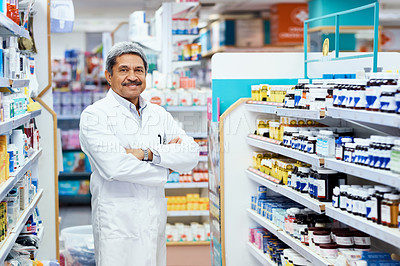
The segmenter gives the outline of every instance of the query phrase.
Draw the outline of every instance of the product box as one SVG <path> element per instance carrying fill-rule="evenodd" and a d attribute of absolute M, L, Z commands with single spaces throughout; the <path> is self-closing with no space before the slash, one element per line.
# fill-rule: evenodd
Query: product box
<path fill-rule="evenodd" d="M 59 195 L 78 195 L 78 192 L 80 188 L 80 181 L 78 180 L 71 180 L 67 181 L 59 181 Z"/>
<path fill-rule="evenodd" d="M 63 164 L 64 172 L 86 172 L 85 154 L 82 152 L 63 152 Z"/>

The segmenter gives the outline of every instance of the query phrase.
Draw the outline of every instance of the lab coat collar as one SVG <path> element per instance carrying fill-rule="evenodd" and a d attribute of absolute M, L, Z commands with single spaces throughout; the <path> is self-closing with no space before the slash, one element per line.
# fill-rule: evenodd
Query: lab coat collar
<path fill-rule="evenodd" d="M 112 106 L 120 109 L 122 113 L 123 114 L 128 117 L 132 117 L 132 114 L 130 110 L 130 105 L 131 103 L 117 94 L 111 89 L 110 88 L 106 96 L 106 97 L 111 105 Z M 142 111 L 147 105 L 147 103 L 145 99 L 141 96 L 139 96 L 139 100 L 140 110 Z M 120 97 L 120 100 L 116 100 L 118 99 L 115 97 Z M 135 107 L 132 103 L 133 108 L 135 108 Z"/>

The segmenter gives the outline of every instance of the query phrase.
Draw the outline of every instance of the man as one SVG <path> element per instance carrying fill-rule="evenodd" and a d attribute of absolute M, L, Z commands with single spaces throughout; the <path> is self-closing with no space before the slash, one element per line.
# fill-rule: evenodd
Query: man
<path fill-rule="evenodd" d="M 92 221 L 94 237 L 96 262 L 99 266 L 117 265 L 122 266 L 158 266 L 166 264 L 166 249 L 165 230 L 167 214 L 164 187 L 170 170 L 181 172 L 190 171 L 198 162 L 199 150 L 198 145 L 179 128 L 170 114 L 161 107 L 145 101 L 140 95 L 146 89 L 147 60 L 143 50 L 136 44 L 129 42 L 122 42 L 113 46 L 107 55 L 105 76 L 111 88 L 104 99 L 98 101 L 84 110 L 81 116 L 80 127 L 80 141 L 82 149 L 88 156 L 92 169 L 90 188 L 92 196 Z"/>

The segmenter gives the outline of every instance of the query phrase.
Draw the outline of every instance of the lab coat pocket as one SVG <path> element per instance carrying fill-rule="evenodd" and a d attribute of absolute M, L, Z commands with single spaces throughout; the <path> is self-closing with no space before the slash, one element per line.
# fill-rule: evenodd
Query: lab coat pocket
<path fill-rule="evenodd" d="M 98 209 L 99 213 L 100 235 L 101 240 L 123 238 L 138 238 L 139 236 L 140 221 L 141 221 L 140 214 L 141 216 L 140 205 L 138 199 L 131 197 L 124 197 L 122 198 L 103 199 L 99 202 Z"/>

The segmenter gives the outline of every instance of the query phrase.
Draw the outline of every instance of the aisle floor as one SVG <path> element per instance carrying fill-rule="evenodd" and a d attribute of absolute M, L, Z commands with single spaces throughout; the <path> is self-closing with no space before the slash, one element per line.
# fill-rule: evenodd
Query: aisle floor
<path fill-rule="evenodd" d="M 68 227 L 75 226 L 86 225 L 90 225 L 91 223 L 91 208 L 88 204 L 88 206 L 60 206 L 59 211 L 59 217 L 61 217 L 60 230 L 61 230 Z"/>

